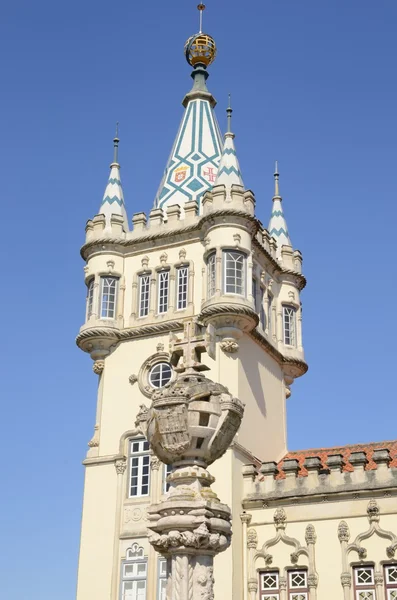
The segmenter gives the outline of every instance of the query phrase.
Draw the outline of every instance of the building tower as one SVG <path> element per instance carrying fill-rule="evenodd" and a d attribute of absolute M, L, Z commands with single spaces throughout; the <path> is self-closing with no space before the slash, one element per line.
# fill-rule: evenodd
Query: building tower
<path fill-rule="evenodd" d="M 87 222 L 85 243 L 82 248 L 87 295 L 86 318 L 77 337 L 77 345 L 93 358 L 93 371 L 99 377 L 95 428 L 84 463 L 86 467 L 77 600 L 163 599 L 165 565 L 148 543 L 146 509 L 167 491 L 166 467 L 149 453 L 148 444 L 134 424 L 140 406 L 148 401 L 154 391 L 173 381 L 176 375 L 170 361 L 170 342 L 174 349 L 193 340 L 210 379 L 225 386 L 246 404 L 243 423 L 229 450 L 214 466 L 215 490 L 232 509 L 234 538 L 230 549 L 216 557 L 215 597 L 240 600 L 243 574 L 239 556 L 243 534 L 240 520 L 243 464 L 279 460 L 286 452 L 286 401 L 292 381 L 306 372 L 302 342 L 300 292 L 306 283 L 301 271 L 302 255 L 291 247 L 281 207 L 277 168 L 270 234 L 255 217 L 255 196 L 243 183 L 232 133 L 231 106 L 227 108 L 228 128 L 223 140 L 214 114 L 215 100 L 207 88 L 208 68 L 217 53 L 214 38 L 201 32 L 188 39 L 184 53 L 192 68 L 193 87 L 183 100 L 184 114 L 150 215 L 134 213 L 129 231 L 118 162 L 118 135 L 114 141 L 115 153 L 106 190 L 97 216 Z M 207 422 L 197 423 L 197 449 L 205 441 L 199 432 L 209 430 Z"/>

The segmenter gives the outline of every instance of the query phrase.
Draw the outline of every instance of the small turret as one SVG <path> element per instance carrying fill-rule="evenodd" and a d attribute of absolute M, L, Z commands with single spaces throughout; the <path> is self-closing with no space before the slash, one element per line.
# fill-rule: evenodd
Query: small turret
<path fill-rule="evenodd" d="M 118 147 L 119 143 L 118 132 L 118 125 L 117 123 L 116 135 L 113 141 L 114 143 L 114 156 L 113 161 L 110 166 L 111 170 L 99 212 L 99 213 L 104 215 L 106 220 L 106 227 L 111 227 L 111 219 L 112 215 L 117 215 L 123 218 L 123 229 L 126 233 L 128 230 L 128 220 L 125 207 L 123 193 L 120 176 L 120 165 L 118 161 Z"/>
<path fill-rule="evenodd" d="M 235 135 L 231 130 L 231 124 L 232 110 L 230 102 L 230 94 L 229 96 L 229 105 L 227 109 L 227 118 L 228 124 L 227 131 L 224 137 L 224 145 L 218 171 L 216 180 L 213 186 L 220 185 L 225 185 L 226 191 L 226 200 L 231 200 L 231 189 L 233 185 L 244 187 L 244 185 L 234 144 Z"/>
<path fill-rule="evenodd" d="M 281 249 L 283 245 L 293 246 L 292 245 L 289 235 L 287 226 L 282 207 L 282 198 L 279 192 L 279 180 L 278 163 L 276 160 L 274 178 L 275 182 L 275 189 L 273 199 L 273 207 L 268 229 L 270 235 L 276 239 L 277 243 L 277 257 L 281 258 Z"/>

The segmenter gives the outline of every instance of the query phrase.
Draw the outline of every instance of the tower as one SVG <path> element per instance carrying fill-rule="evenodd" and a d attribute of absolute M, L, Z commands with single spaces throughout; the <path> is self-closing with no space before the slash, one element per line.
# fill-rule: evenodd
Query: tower
<path fill-rule="evenodd" d="M 99 380 L 95 428 L 84 463 L 86 468 L 77 600 L 160 599 L 164 583 L 164 564 L 148 543 L 146 508 L 167 492 L 166 469 L 151 453 L 140 429 L 133 425 L 141 404 L 176 377 L 169 350 L 193 343 L 202 352 L 201 363 L 212 380 L 226 387 L 245 403 L 245 417 L 232 445 L 212 470 L 223 500 L 233 509 L 233 545 L 217 558 L 215 593 L 218 597 L 241 598 L 242 571 L 239 550 L 243 533 L 239 516 L 243 491 L 241 469 L 246 462 L 277 461 L 286 453 L 285 403 L 293 380 L 306 372 L 302 342 L 300 292 L 306 283 L 301 271 L 302 255 L 291 247 L 281 207 L 276 169 L 271 233 L 255 217 L 255 196 L 243 183 L 232 131 L 232 107 L 227 107 L 228 129 L 223 140 L 214 114 L 215 100 L 207 88 L 208 68 L 217 55 L 214 39 L 200 31 L 186 42 L 185 55 L 192 68 L 193 87 L 183 100 L 184 114 L 150 215 L 139 212 L 132 216 L 132 231 L 128 227 L 118 159 L 118 134 L 114 141 L 115 154 L 99 214 L 86 224 L 86 239 L 81 251 L 87 288 L 86 319 L 77 337 L 77 345 L 94 359 L 93 369 Z M 204 444 L 209 422 L 197 422 L 197 448 Z"/>

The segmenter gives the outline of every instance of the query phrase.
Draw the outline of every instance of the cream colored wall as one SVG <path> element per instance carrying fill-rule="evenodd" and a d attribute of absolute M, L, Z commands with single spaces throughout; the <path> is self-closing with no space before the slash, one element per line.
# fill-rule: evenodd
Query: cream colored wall
<path fill-rule="evenodd" d="M 253 340 L 245 335 L 240 341 L 240 348 L 236 359 L 238 374 L 238 387 L 234 391 L 239 398 L 246 403 L 244 418 L 238 434 L 238 442 L 264 461 L 278 461 L 286 452 L 286 427 L 285 404 L 285 390 L 283 374 L 279 365 Z M 234 369 L 224 365 L 223 369 L 225 373 Z M 231 362 L 229 357 L 222 358 L 222 363 Z"/>
<path fill-rule="evenodd" d="M 113 557 L 114 530 L 116 511 L 116 497 L 117 493 L 115 464 L 106 464 L 99 466 L 91 466 L 86 469 L 85 475 L 84 496 L 79 563 L 79 573 L 77 593 L 77 600 L 88 600 L 92 598 L 99 600 L 106 600 L 110 598 Z"/>

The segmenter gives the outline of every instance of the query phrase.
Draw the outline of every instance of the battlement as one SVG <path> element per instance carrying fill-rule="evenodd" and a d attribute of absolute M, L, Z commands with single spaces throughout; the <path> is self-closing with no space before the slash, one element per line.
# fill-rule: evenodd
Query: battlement
<path fill-rule="evenodd" d="M 327 497 L 331 494 L 357 493 L 364 490 L 375 490 L 381 488 L 397 487 L 397 460 L 394 446 L 392 452 L 387 448 L 372 448 L 369 455 L 367 451 L 359 451 L 351 452 L 346 459 L 346 453 L 327 454 L 326 463 L 323 456 L 306 456 L 302 462 L 302 458 L 285 458 L 280 465 L 274 462 L 264 462 L 258 470 L 254 465 L 247 465 L 243 467 L 244 492 L 245 504 L 254 505 L 258 502 L 306 498 L 319 495 Z"/>

